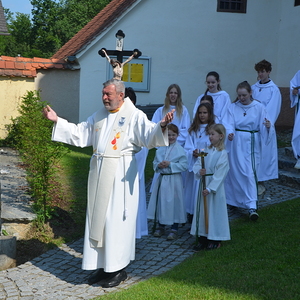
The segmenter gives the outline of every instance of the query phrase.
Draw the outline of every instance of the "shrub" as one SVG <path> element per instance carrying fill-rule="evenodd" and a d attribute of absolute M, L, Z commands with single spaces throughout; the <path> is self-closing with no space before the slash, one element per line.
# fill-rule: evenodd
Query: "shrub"
<path fill-rule="evenodd" d="M 8 135 L 6 142 L 9 146 L 14 147 L 19 151 L 22 160 L 26 167 L 27 173 L 27 179 L 30 186 L 32 195 L 34 202 L 34 207 L 39 219 L 44 223 L 51 215 L 51 195 L 52 181 L 55 174 L 56 165 L 59 160 L 68 150 L 62 143 L 51 142 L 51 135 L 53 123 L 44 117 L 42 113 L 42 109 L 48 103 L 41 101 L 39 92 L 35 91 L 28 91 L 23 98 L 18 110 L 20 116 L 11 120 L 13 122 L 6 127 L 8 131 Z"/>

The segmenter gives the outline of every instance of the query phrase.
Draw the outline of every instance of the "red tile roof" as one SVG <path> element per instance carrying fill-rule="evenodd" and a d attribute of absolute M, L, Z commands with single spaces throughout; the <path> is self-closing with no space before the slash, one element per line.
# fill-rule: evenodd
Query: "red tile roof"
<path fill-rule="evenodd" d="M 54 59 L 37 58 L 37 57 L 32 58 L 16 57 L 0 56 L 0 76 L 17 77 L 36 77 L 37 73 L 36 69 L 69 69 L 68 64 L 64 60 Z"/>
<path fill-rule="evenodd" d="M 54 54 L 51 58 L 64 59 L 68 57 L 76 54 L 88 44 L 97 36 L 101 34 L 104 30 L 110 26 L 131 6 L 139 0 L 113 0 L 103 9 L 86 25 L 71 39 Z"/>

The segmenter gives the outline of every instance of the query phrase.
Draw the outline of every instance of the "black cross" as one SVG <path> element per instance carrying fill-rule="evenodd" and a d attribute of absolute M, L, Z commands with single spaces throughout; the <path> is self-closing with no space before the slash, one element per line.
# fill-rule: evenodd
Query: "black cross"
<path fill-rule="evenodd" d="M 141 53 L 138 49 L 134 49 L 133 51 L 125 50 L 122 49 L 122 51 L 114 50 L 107 50 L 104 48 L 101 48 L 98 52 L 99 55 L 103 57 L 105 57 L 105 55 L 102 50 L 103 49 L 104 49 L 109 56 L 116 56 L 118 61 L 121 63 L 123 62 L 123 56 L 127 56 L 129 57 L 133 54 L 134 54 L 134 58 L 137 58 L 142 55 L 142 51 Z M 124 38 L 125 36 L 125 35 L 122 30 L 118 30 L 118 31 L 115 36 L 120 36 Z"/>

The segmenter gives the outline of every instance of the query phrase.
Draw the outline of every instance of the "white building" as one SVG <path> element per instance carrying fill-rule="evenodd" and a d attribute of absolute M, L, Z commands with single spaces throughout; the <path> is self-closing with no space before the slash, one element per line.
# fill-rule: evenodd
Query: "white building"
<path fill-rule="evenodd" d="M 125 34 L 123 50 L 132 50 L 137 47 L 142 53 L 141 57 L 130 62 L 134 64 L 149 63 L 149 72 L 143 75 L 143 84 L 137 84 L 137 89 L 146 87 L 147 91 L 137 91 L 138 104 L 142 105 L 163 103 L 167 87 L 173 83 L 179 84 L 182 90 L 184 103 L 191 112 L 197 97 L 206 90 L 205 78 L 208 71 L 216 71 L 220 74 L 222 87 L 234 100 L 236 85 L 246 79 L 251 85 L 256 81 L 257 75 L 253 65 L 263 59 L 270 61 L 273 68 L 271 77 L 284 93 L 283 109 L 289 109 L 289 101 L 286 93 L 290 80 L 300 67 L 300 50 L 298 38 L 300 7 L 300 0 L 243 0 L 239 1 L 203 0 L 114 0 L 92 20 L 55 54 L 53 58 L 73 61 L 74 63 L 73 82 L 78 82 L 78 86 L 74 87 L 79 93 L 77 99 L 68 97 L 63 88 L 69 83 L 62 81 L 55 83 L 56 89 L 51 91 L 47 88 L 51 76 L 45 77 L 49 72 L 39 73 L 38 78 L 44 99 L 50 102 L 60 115 L 68 116 L 68 108 L 73 101 L 79 105 L 78 121 L 83 121 L 101 105 L 101 95 L 102 83 L 111 77 L 109 71 L 111 67 L 105 58 L 99 56 L 98 51 L 102 48 L 114 50 L 116 46 L 116 32 L 121 29 Z M 225 7 L 232 7 L 232 12 L 221 10 Z M 135 87 L 137 83 L 130 82 L 126 85 Z M 56 80 L 53 75 L 51 80 Z"/>

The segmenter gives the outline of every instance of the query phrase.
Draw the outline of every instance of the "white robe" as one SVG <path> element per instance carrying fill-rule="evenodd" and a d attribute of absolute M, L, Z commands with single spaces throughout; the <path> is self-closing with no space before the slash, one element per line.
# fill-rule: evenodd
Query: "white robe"
<path fill-rule="evenodd" d="M 234 132 L 234 137 L 233 141 L 228 141 L 227 146 L 228 146 L 230 169 L 225 182 L 225 188 L 226 192 L 227 204 L 248 209 L 252 208 L 256 209 L 257 193 L 257 182 L 255 177 L 260 163 L 261 148 L 268 144 L 273 134 L 275 134 L 274 126 L 272 125 L 268 132 L 264 124 L 263 125 L 265 118 L 268 118 L 264 105 L 255 100 L 248 105 L 243 105 L 239 102 L 231 104 L 225 122 L 227 130 L 227 135 Z M 251 131 L 258 131 L 251 134 L 250 132 L 238 131 L 236 129 Z M 252 140 L 254 144 L 250 144 Z"/>
<path fill-rule="evenodd" d="M 299 70 L 290 81 L 290 92 L 291 108 L 295 106 L 295 118 L 292 137 L 292 146 L 295 158 L 298 159 L 300 158 L 300 120 L 299 105 L 300 89 L 298 90 L 298 94 L 293 96 L 292 91 L 294 87 L 296 87 L 300 86 L 300 70 Z"/>
<path fill-rule="evenodd" d="M 188 129 L 190 126 L 190 118 L 189 113 L 186 107 L 184 105 L 181 117 L 179 118 L 175 110 L 174 115 L 174 117 L 172 123 L 176 125 L 179 129 L 179 137 L 178 135 L 177 142 L 182 146 L 184 146 L 185 141 L 188 134 Z M 152 120 L 154 123 L 158 123 L 163 117 L 163 112 L 164 106 L 162 106 L 157 109 L 153 115 Z M 176 108 L 175 106 L 170 106 L 170 112 L 172 109 L 177 109 Z"/>
<path fill-rule="evenodd" d="M 210 189 L 211 191 L 207 197 L 208 229 L 208 233 L 206 233 L 205 225 L 204 208 L 202 189 L 200 190 L 199 197 L 195 204 L 195 210 L 191 230 L 192 235 L 204 236 L 211 240 L 219 241 L 224 240 L 230 240 L 230 232 L 224 185 L 224 181 L 229 169 L 229 164 L 226 150 L 219 151 L 214 147 L 207 150 L 208 155 L 204 158 L 206 174 L 214 174 L 210 176 L 205 176 L 206 187 Z M 200 182 L 199 179 L 202 180 L 202 176 L 200 176 L 199 172 L 202 167 L 200 156 L 194 165 L 193 170 L 199 186 Z M 198 233 L 197 230 L 197 224 L 198 226 Z"/>
<path fill-rule="evenodd" d="M 196 149 L 202 149 L 206 148 L 210 145 L 209 136 L 205 131 L 207 124 L 201 124 L 200 129 L 196 132 L 192 131 L 188 136 L 185 145 L 184 149 L 185 149 L 188 161 L 188 172 L 186 172 L 184 188 L 184 195 L 186 210 L 186 212 L 190 214 L 194 214 L 195 200 L 196 202 L 199 186 L 199 181 L 194 177 L 193 167 L 197 160 L 197 158 L 193 156 L 193 151 Z"/>
<path fill-rule="evenodd" d="M 212 96 L 214 103 L 214 113 L 217 117 L 219 121 L 219 122 L 223 124 L 223 119 L 227 113 L 229 107 L 231 103 L 231 101 L 230 97 L 228 93 L 222 90 L 215 93 L 206 92 L 208 93 L 206 94 Z M 200 104 L 201 98 L 205 95 L 203 94 L 198 97 L 194 106 L 193 113 L 193 117 L 194 117 L 197 111 L 197 109 Z"/>
<path fill-rule="evenodd" d="M 107 272 L 113 272 L 121 269 L 127 266 L 131 260 L 135 259 L 135 241 L 136 219 L 138 206 L 139 188 L 137 172 L 137 166 L 134 153 L 138 152 L 143 147 L 152 148 L 158 146 L 163 146 L 168 145 L 167 129 L 163 134 L 159 124 L 157 125 L 147 119 L 147 116 L 141 111 L 136 109 L 126 130 L 126 134 L 121 147 L 121 157 L 119 158 L 112 191 L 110 197 L 106 215 L 103 240 L 103 247 L 93 247 L 89 235 L 89 220 L 90 216 L 87 214 L 85 231 L 83 257 L 82 268 L 86 270 L 90 270 L 102 268 Z M 53 130 L 53 140 L 70 144 L 81 147 L 93 145 L 94 153 L 103 153 L 107 144 L 110 130 L 116 118 L 121 118 L 120 112 L 114 113 L 110 113 L 103 107 L 107 116 L 104 123 L 98 140 L 93 143 L 94 131 L 94 124 L 100 120 L 95 119 L 97 113 L 94 114 L 85 121 L 77 125 L 70 123 L 60 117 Z M 98 156 L 98 167 L 100 172 L 102 162 L 105 158 Z"/>
<path fill-rule="evenodd" d="M 144 171 L 148 152 L 147 148 L 143 147 L 142 150 L 135 154 L 138 168 L 139 182 L 139 200 L 137 217 L 136 224 L 136 238 L 140 238 L 143 236 L 148 235 L 148 230 L 147 209 L 146 200 L 145 179 L 145 173 Z"/>
<path fill-rule="evenodd" d="M 279 89 L 271 79 L 267 84 L 261 84 L 259 81 L 252 85 L 252 97 L 255 99 L 260 101 L 265 107 L 269 117 L 270 122 L 275 125 L 275 123 L 279 115 L 281 108 L 282 99 L 281 94 Z M 275 133 L 272 139 L 269 144 L 264 146 L 261 153 L 261 160 L 258 172 L 258 181 L 264 181 L 278 178 L 278 161 L 277 138 Z"/>
<path fill-rule="evenodd" d="M 154 171 L 160 174 L 153 188 L 153 191 L 150 198 L 148 209 L 148 219 L 156 219 L 160 224 L 169 225 L 176 223 L 186 223 L 186 216 L 183 195 L 183 185 L 181 173 L 182 172 L 187 170 L 187 160 L 185 152 L 182 146 L 181 146 L 176 142 L 167 147 L 161 147 L 156 151 L 156 155 L 153 162 Z M 170 165 L 166 168 L 158 168 L 158 164 L 165 160 L 170 161 Z"/>
<path fill-rule="evenodd" d="M 188 134 L 188 129 L 190 126 L 190 117 L 187 109 L 184 105 L 182 115 L 180 118 L 177 115 L 175 110 L 174 115 L 174 117 L 172 123 L 176 125 L 178 127 L 179 131 L 179 135 L 177 139 L 177 141 L 183 148 Z M 153 122 L 157 123 L 162 119 L 163 115 L 163 110 L 164 106 L 157 108 L 152 118 Z M 159 174 L 158 173 L 154 173 L 151 186 L 150 188 L 150 192 L 152 193 L 154 185 L 157 179 Z M 176 107 L 171 105 L 170 107 L 170 111 L 173 109 L 177 109 L 176 108 Z M 186 173 L 183 173 L 183 179 Z"/>

